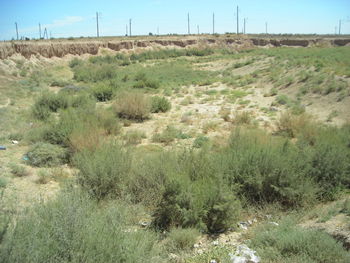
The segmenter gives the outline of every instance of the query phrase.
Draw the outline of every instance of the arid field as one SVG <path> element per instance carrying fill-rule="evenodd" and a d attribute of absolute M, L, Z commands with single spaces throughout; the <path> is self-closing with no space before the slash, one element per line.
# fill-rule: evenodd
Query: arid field
<path fill-rule="evenodd" d="M 199 36 L 148 37 L 26 41 L 0 42 L 0 148 L 0 220 L 0 262 L 234 262 L 350 262 L 350 37 L 292 36 L 268 36 L 203 35 Z"/>

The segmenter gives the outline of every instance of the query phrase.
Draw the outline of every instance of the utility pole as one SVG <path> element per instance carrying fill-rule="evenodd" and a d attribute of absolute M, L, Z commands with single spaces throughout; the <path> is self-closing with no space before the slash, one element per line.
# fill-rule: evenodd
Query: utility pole
<path fill-rule="evenodd" d="M 341 35 L 341 20 L 339 20 L 339 35 Z"/>
<path fill-rule="evenodd" d="M 246 18 L 244 18 L 244 23 L 243 34 L 246 34 Z"/>
<path fill-rule="evenodd" d="M 128 25 L 126 23 L 126 34 L 124 35 L 128 36 Z"/>
<path fill-rule="evenodd" d="M 132 19 L 129 19 L 129 35 L 131 38 L 132 34 L 131 26 L 132 24 Z"/>
<path fill-rule="evenodd" d="M 335 26 L 335 33 L 334 33 L 336 36 L 337 32 L 337 26 Z"/>
<path fill-rule="evenodd" d="M 197 25 L 197 29 L 198 35 L 200 34 L 199 25 Z"/>
<path fill-rule="evenodd" d="M 188 33 L 190 36 L 190 15 L 188 12 Z"/>
<path fill-rule="evenodd" d="M 49 34 L 50 32 L 50 39 L 52 39 L 52 34 L 50 30 Z"/>
<path fill-rule="evenodd" d="M 48 39 L 47 29 L 45 26 L 43 37 L 45 40 L 45 36 L 46 34 L 46 39 Z"/>
<path fill-rule="evenodd" d="M 16 31 L 17 39 L 18 40 L 19 40 L 18 29 L 17 22 L 15 22 Z"/>
<path fill-rule="evenodd" d="M 213 11 L 213 34 L 215 34 L 215 14 Z"/>
<path fill-rule="evenodd" d="M 41 39 L 41 24 L 39 22 L 39 39 Z"/>
<path fill-rule="evenodd" d="M 99 37 L 99 25 L 98 12 L 96 12 L 96 16 L 97 30 L 97 37 Z"/>
<path fill-rule="evenodd" d="M 157 28 L 157 34 L 159 37 L 159 25 Z"/>
<path fill-rule="evenodd" d="M 237 36 L 239 33 L 239 8 L 237 4 Z"/>
<path fill-rule="evenodd" d="M 265 28 L 266 36 L 268 33 L 268 29 L 267 31 L 268 24 L 269 23 L 265 22 Z"/>

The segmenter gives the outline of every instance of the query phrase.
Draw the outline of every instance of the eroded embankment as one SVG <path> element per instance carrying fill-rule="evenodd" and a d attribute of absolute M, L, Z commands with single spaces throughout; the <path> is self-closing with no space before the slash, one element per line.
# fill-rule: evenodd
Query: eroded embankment
<path fill-rule="evenodd" d="M 28 58 L 33 55 L 40 55 L 47 58 L 56 57 L 62 57 L 69 54 L 74 55 L 80 55 L 87 54 L 96 55 L 100 48 L 108 48 L 115 51 L 126 50 L 137 48 L 153 47 L 157 46 L 161 47 L 168 46 L 174 46 L 182 48 L 189 46 L 202 45 L 225 45 L 238 47 L 269 46 L 275 47 L 284 46 L 297 46 L 306 47 L 320 44 L 330 46 L 342 46 L 350 44 L 350 39 L 278 39 L 256 38 L 197 38 L 181 40 L 169 38 L 171 39 L 141 40 L 129 40 L 125 41 L 121 40 L 114 40 L 110 41 L 106 40 L 78 40 L 72 41 L 64 40 L 44 41 L 17 41 L 0 43 L 0 59 L 4 59 L 15 54 L 20 54 L 25 57 Z"/>

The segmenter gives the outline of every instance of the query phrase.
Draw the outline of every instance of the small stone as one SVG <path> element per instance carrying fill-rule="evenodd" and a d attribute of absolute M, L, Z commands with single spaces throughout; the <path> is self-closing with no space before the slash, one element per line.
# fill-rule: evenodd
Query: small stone
<path fill-rule="evenodd" d="M 16 140 L 12 140 L 12 144 L 17 144 L 20 143 Z"/>
<path fill-rule="evenodd" d="M 210 260 L 210 263 L 216 263 L 218 262 L 214 259 Z"/>
<path fill-rule="evenodd" d="M 201 246 L 198 244 L 194 244 L 193 247 L 195 248 L 199 248 Z"/>
<path fill-rule="evenodd" d="M 277 226 L 279 226 L 279 224 L 275 222 L 268 222 L 271 224 Z"/>
<path fill-rule="evenodd" d="M 219 245 L 219 241 L 217 240 L 216 240 L 212 242 L 212 245 L 217 246 Z"/>

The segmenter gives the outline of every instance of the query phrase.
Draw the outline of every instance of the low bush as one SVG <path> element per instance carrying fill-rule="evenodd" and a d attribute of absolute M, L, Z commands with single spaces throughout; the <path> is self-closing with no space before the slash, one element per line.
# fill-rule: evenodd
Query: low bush
<path fill-rule="evenodd" d="M 48 143 L 39 142 L 39 143 L 34 144 L 29 150 L 27 154 L 28 159 L 28 163 L 33 166 L 42 167 L 49 167 L 56 166 L 62 164 L 66 162 L 68 157 L 67 150 L 57 145 L 53 145 Z"/>
<path fill-rule="evenodd" d="M 37 99 L 32 107 L 32 112 L 35 118 L 39 119 L 40 120 L 45 120 L 50 116 L 50 112 L 56 112 L 60 109 L 66 109 L 70 104 L 70 100 L 68 95 L 64 93 L 60 93 L 56 94 L 51 92 L 47 92 L 45 93 L 44 93 Z"/>
<path fill-rule="evenodd" d="M 237 111 L 234 116 L 233 123 L 237 125 L 241 125 L 245 124 L 247 125 L 251 123 L 252 119 L 251 113 L 246 111 L 240 111 L 242 112 Z"/>
<path fill-rule="evenodd" d="M 103 83 L 94 87 L 91 92 L 96 99 L 98 101 L 102 102 L 111 100 L 113 96 L 113 88 L 110 86 L 104 83 Z"/>
<path fill-rule="evenodd" d="M 88 262 L 124 263 L 159 262 L 164 262 L 165 256 L 157 246 L 157 236 L 149 231 L 143 230 L 127 232 L 130 215 L 126 209 L 126 205 L 114 202 L 105 204 L 102 208 L 85 194 L 71 187 L 62 192 L 55 198 L 44 203 L 39 203 L 18 218 L 14 227 L 7 231 L 0 248 L 0 262 Z"/>
<path fill-rule="evenodd" d="M 168 242 L 167 244 L 172 251 L 187 250 L 192 249 L 197 240 L 200 235 L 200 233 L 197 229 L 193 228 L 181 229 L 183 228 L 174 228 L 172 229 L 171 229 L 168 235 Z"/>
<path fill-rule="evenodd" d="M 265 225 L 259 229 L 253 238 L 251 243 L 254 249 L 256 249 L 259 256 L 269 262 L 322 262 L 326 263 L 341 262 L 350 262 L 350 255 L 342 246 L 342 245 L 326 233 L 319 230 L 305 229 L 295 225 L 296 224 L 289 220 L 285 220 L 278 226 L 270 225 L 272 224 Z"/>
<path fill-rule="evenodd" d="M 286 207 L 296 207 L 315 202 L 319 188 L 312 177 L 308 176 L 308 152 L 301 151 L 286 139 L 271 136 L 259 130 L 248 130 L 236 129 L 233 133 L 230 140 L 230 144 L 221 157 L 222 158 L 223 173 L 231 185 L 239 188 L 238 194 L 243 196 L 249 202 L 253 203 L 274 202 L 278 202 Z M 303 180 L 303 184 L 299 183 Z"/>
<path fill-rule="evenodd" d="M 151 107 L 150 101 L 148 97 L 141 93 L 131 92 L 127 93 L 126 93 L 119 95 L 115 103 L 114 104 L 114 109 L 118 116 L 122 118 L 130 119 L 131 120 L 142 121 L 148 118 L 150 113 Z"/>
<path fill-rule="evenodd" d="M 151 98 L 151 111 L 152 113 L 165 112 L 169 111 L 171 108 L 171 104 L 169 100 L 164 97 L 154 96 L 152 97 Z"/>
<path fill-rule="evenodd" d="M 234 195 L 229 191 L 225 185 L 221 185 L 208 177 L 204 179 L 198 179 L 191 182 L 190 177 L 184 176 L 179 176 L 170 180 L 165 185 L 165 189 L 161 200 L 155 211 L 153 224 L 156 228 L 163 229 L 168 229 L 171 227 L 184 227 L 182 228 L 194 227 L 212 233 L 221 232 L 232 226 L 234 221 L 237 220 L 240 212 L 240 204 L 235 199 Z"/>
<path fill-rule="evenodd" d="M 103 144 L 94 151 L 86 150 L 76 154 L 73 160 L 74 163 L 79 170 L 77 177 L 78 183 L 92 196 L 98 199 L 102 199 L 108 197 L 120 197 L 124 189 L 125 181 L 128 177 L 129 169 L 130 171 L 131 160 L 130 155 L 126 152 L 118 144 Z"/>
<path fill-rule="evenodd" d="M 170 125 L 166 127 L 166 129 L 161 133 L 155 133 L 152 138 L 152 141 L 155 142 L 160 143 L 169 144 L 175 140 L 176 139 L 186 139 L 191 137 L 180 130 L 176 128 L 173 126 Z"/>
<path fill-rule="evenodd" d="M 194 148 L 200 148 L 207 144 L 209 142 L 209 138 L 205 136 L 201 135 L 199 136 L 194 140 L 193 145 Z"/>
<path fill-rule="evenodd" d="M 16 176 L 21 177 L 27 176 L 29 175 L 29 171 L 27 170 L 25 166 L 12 163 L 13 164 L 10 164 L 11 173 Z"/>
<path fill-rule="evenodd" d="M 136 145 L 141 143 L 142 141 L 142 139 L 146 138 L 146 136 L 144 132 L 139 130 L 129 130 L 124 137 L 126 145 Z"/>

